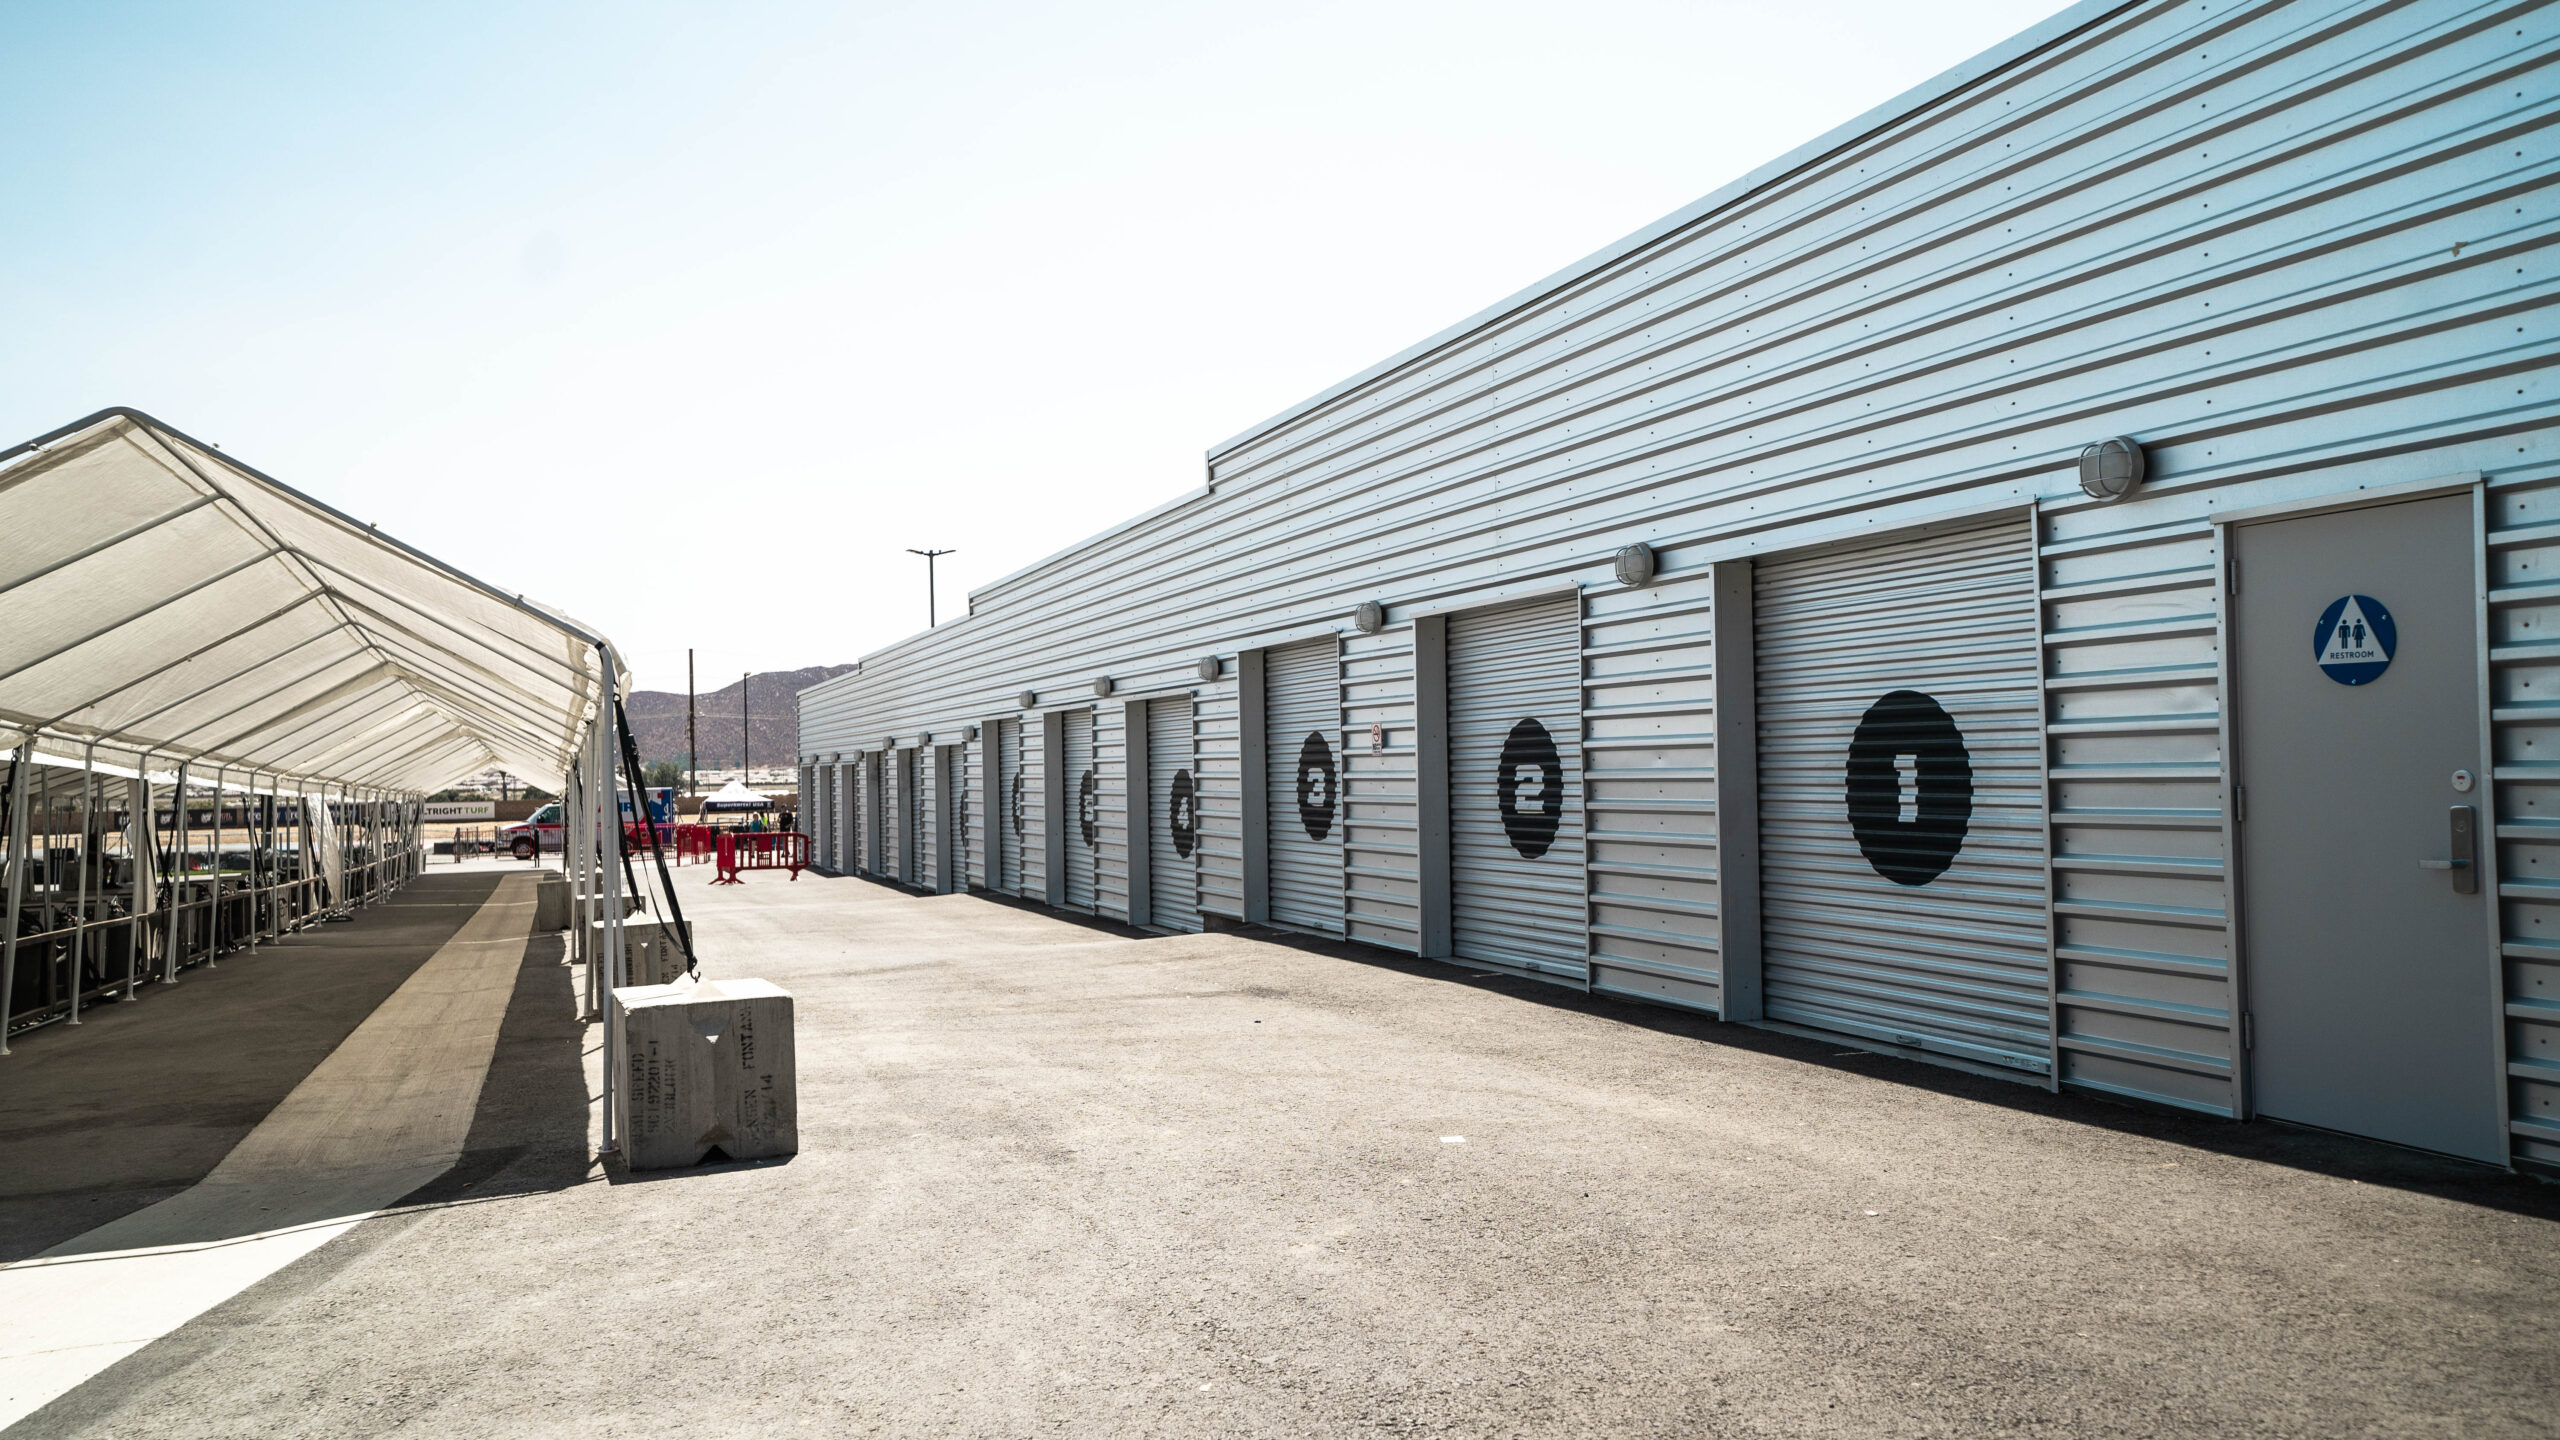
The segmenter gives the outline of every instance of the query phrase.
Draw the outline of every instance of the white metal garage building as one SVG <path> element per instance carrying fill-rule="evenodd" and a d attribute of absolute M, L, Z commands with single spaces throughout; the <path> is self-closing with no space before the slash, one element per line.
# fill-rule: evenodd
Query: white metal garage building
<path fill-rule="evenodd" d="M 891 647 L 801 697 L 804 787 L 823 862 L 945 890 L 981 885 L 1141 925 L 1259 922 L 1496 967 L 2020 1078 L 2230 1116 L 2269 1115 L 2496 1163 L 2560 1164 L 2560 446 L 2552 397 L 2558 17 L 2532 4 L 2088 3 L 1212 451 L 1204 488 L 973 594 L 969 616 Z"/>

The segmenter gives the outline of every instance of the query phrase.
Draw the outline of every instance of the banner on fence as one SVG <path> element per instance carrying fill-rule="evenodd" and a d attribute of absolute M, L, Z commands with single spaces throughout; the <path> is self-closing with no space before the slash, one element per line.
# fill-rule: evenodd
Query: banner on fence
<path fill-rule="evenodd" d="M 430 823 L 477 821 L 492 821 L 495 817 L 495 801 L 482 800 L 478 801 L 424 802 L 423 821 Z"/>

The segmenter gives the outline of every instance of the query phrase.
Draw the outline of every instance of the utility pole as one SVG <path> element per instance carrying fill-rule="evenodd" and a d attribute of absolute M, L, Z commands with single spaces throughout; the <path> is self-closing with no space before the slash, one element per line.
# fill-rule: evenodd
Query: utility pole
<path fill-rule="evenodd" d="M 749 778 L 749 762 L 750 732 L 748 719 L 750 704 L 749 684 L 751 672 L 742 675 L 741 702 L 742 746 L 741 751 L 741 783 L 746 784 Z"/>
<path fill-rule="evenodd" d="M 696 730 L 695 659 L 693 649 L 688 647 L 688 792 L 699 795 L 698 772 L 698 744 Z"/>
<path fill-rule="evenodd" d="M 935 588 L 935 558 L 955 552 L 951 549 L 917 549 L 909 548 L 908 553 L 920 555 L 928 559 L 928 629 L 938 624 Z"/>

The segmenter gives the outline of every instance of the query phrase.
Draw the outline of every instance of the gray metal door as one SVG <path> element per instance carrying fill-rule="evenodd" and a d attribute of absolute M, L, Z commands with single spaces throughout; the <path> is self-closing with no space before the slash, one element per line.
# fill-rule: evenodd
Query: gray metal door
<path fill-rule="evenodd" d="M 997 721 L 997 779 L 990 791 L 991 814 L 999 835 L 998 859 L 999 873 L 992 887 L 1007 893 L 1021 894 L 1022 880 L 1023 827 L 1027 812 L 1021 749 L 1021 724 L 1016 718 Z"/>
<path fill-rule="evenodd" d="M 1148 828 L 1149 884 L 1154 925 L 1191 932 L 1202 928 L 1198 899 L 1198 801 L 1195 769 L 1193 700 L 1187 696 L 1154 699 L 1148 705 Z"/>
<path fill-rule="evenodd" d="M 2236 527 L 2231 536 L 2239 586 L 2232 612 L 2245 952 L 2253 1103 L 2257 1113 L 2495 1163 L 2505 1162 L 2495 1058 L 2496 984 L 2489 948 L 2488 887 L 2478 882 L 2490 818 L 2482 747 L 2473 499 L 2463 495 Z M 2456 826 L 2468 824 L 2468 855 L 2455 852 Z M 2467 857 L 2468 869 L 2425 868 Z"/>
<path fill-rule="evenodd" d="M 1449 617 L 1447 632 L 1453 950 L 1463 958 L 1580 978 L 1586 974 L 1586 895 L 1581 750 L 1579 597 L 1566 595 Z"/>
<path fill-rule="evenodd" d="M 1087 910 L 1095 909 L 1101 814 L 1100 784 L 1093 743 L 1094 718 L 1090 710 L 1076 709 L 1064 713 L 1064 759 L 1066 800 L 1068 808 L 1066 843 L 1066 904 Z"/>
<path fill-rule="evenodd" d="M 1265 661 L 1269 801 L 1268 888 L 1272 924 L 1331 936 L 1343 934 L 1344 916 L 1340 757 L 1337 750 L 1340 719 L 1340 671 L 1336 638 L 1325 638 L 1268 650 Z"/>
<path fill-rule="evenodd" d="M 1755 567 L 1764 1005 L 1765 1016 L 2044 1075 L 2051 1068 L 2037 593 L 2029 524 L 2021 520 L 1761 563 Z"/>

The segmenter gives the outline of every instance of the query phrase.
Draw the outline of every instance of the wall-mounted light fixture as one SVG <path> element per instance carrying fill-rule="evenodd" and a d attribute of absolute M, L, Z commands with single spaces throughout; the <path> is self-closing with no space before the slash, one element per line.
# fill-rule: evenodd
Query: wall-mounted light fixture
<path fill-rule="evenodd" d="M 1113 693 L 1115 686 L 1113 679 L 1107 675 L 1096 678 L 1093 684 L 1093 693 L 1096 698 L 1107 698 Z"/>
<path fill-rule="evenodd" d="M 1017 707 L 1026 710 L 1035 708 L 1038 698 L 1036 690 L 1026 689 L 1019 692 L 1016 697 Z"/>
<path fill-rule="evenodd" d="M 1386 626 L 1386 616 L 1383 604 L 1373 600 L 1360 603 L 1353 613 L 1353 623 L 1360 633 L 1373 635 L 1381 632 Z"/>
<path fill-rule="evenodd" d="M 1630 588 L 1641 587 L 1650 583 L 1656 574 L 1657 562 L 1655 551 L 1649 544 L 1638 542 L 1622 547 L 1615 555 L 1614 572 L 1619 583 Z"/>
<path fill-rule="evenodd" d="M 2098 501 L 2119 501 L 2134 492 L 2145 479 L 2146 463 L 2144 451 L 2136 441 L 2125 437 L 2112 437 L 2086 446 L 2079 454 L 2079 483 L 2085 494 Z"/>
<path fill-rule="evenodd" d="M 1218 655 L 1205 655 L 1198 660 L 1196 670 L 1199 679 L 1204 682 L 1214 682 L 1221 678 L 1223 671 L 1223 661 Z"/>

